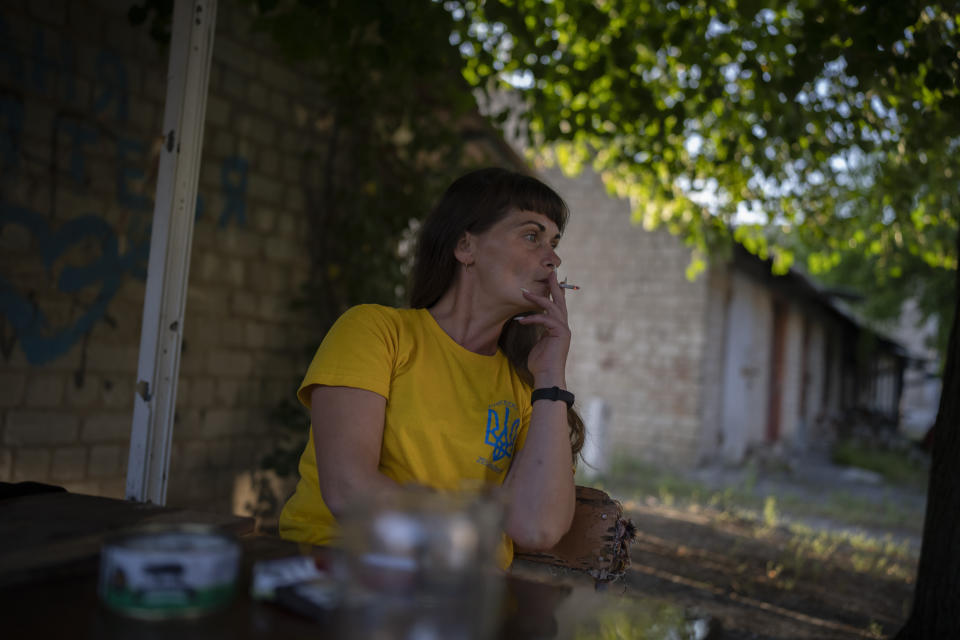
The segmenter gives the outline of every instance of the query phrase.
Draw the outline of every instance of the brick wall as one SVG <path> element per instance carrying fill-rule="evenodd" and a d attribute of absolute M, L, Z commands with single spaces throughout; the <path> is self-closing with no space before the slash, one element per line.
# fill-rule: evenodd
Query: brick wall
<path fill-rule="evenodd" d="M 638 459 L 665 464 L 693 465 L 708 462 L 740 463 L 749 455 L 772 446 L 775 453 L 790 454 L 830 442 L 845 411 L 858 408 L 887 408 L 894 400 L 894 373 L 879 383 L 863 375 L 872 366 L 884 366 L 884 362 L 864 361 L 855 351 L 860 330 L 852 322 L 841 322 L 826 302 L 797 287 L 803 276 L 774 277 L 759 259 L 718 259 L 692 283 L 684 276 L 691 254 L 681 240 L 663 231 L 649 232 L 631 223 L 629 204 L 608 195 L 599 176 L 586 169 L 578 178 L 567 178 L 558 170 L 545 170 L 541 175 L 565 197 L 573 213 L 559 250 L 563 262 L 560 274 L 583 288 L 567 295 L 573 336 L 567 376 L 588 426 L 589 453 L 599 460 L 602 472 L 617 458 Z M 773 380 L 774 308 L 782 309 L 782 368 L 778 386 Z M 771 408 L 778 411 L 776 442 L 771 442 Z M 604 425 L 607 432 L 597 435 L 597 423 Z M 886 366 L 893 372 L 895 363 L 891 356 Z"/>
<path fill-rule="evenodd" d="M 649 232 L 631 223 L 628 203 L 609 197 L 599 177 L 588 170 L 575 179 L 565 178 L 559 171 L 549 170 L 542 175 L 565 197 L 573 214 L 558 251 L 562 259 L 561 274 L 583 288 L 567 295 L 573 337 L 568 368 L 568 383 L 575 392 L 581 409 L 594 399 L 603 399 L 610 410 L 607 455 L 689 465 L 696 461 L 699 444 L 703 395 L 702 365 L 706 343 L 705 321 L 708 307 L 708 277 L 687 281 L 685 274 L 690 255 L 681 240 L 663 231 Z"/>
<path fill-rule="evenodd" d="M 154 149 L 162 118 L 168 52 L 126 22 L 127 3 L 5 1 L 0 16 L 0 412 L 0 481 L 32 480 L 59 484 L 73 491 L 119 497 L 123 495 L 157 161 Z M 219 7 L 187 305 L 167 503 L 231 511 L 235 489 L 277 438 L 267 412 L 282 399 L 291 397 L 306 364 L 303 348 L 313 339 L 308 323 L 288 306 L 309 273 L 300 160 L 309 139 L 324 123 L 308 121 L 304 104 L 314 105 L 316 90 L 280 61 L 267 42 L 249 34 L 240 9 L 225 1 Z"/>

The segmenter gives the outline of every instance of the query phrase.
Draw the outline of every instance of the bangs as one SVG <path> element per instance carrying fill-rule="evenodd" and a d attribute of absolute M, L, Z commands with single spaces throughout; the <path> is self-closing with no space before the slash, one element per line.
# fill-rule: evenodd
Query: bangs
<path fill-rule="evenodd" d="M 499 169 L 488 169 L 477 173 L 482 175 L 483 188 L 476 195 L 473 221 L 467 228 L 474 231 L 483 231 L 513 210 L 530 211 L 544 215 L 556 225 L 559 231 L 563 232 L 569 216 L 569 211 L 565 201 L 552 189 L 535 177 Z"/>
<path fill-rule="evenodd" d="M 547 217 L 563 232 L 569 216 L 569 210 L 563 199 L 549 187 L 538 180 L 529 176 L 516 174 L 518 184 L 513 185 L 511 197 L 508 197 L 507 207 L 539 213 Z"/>

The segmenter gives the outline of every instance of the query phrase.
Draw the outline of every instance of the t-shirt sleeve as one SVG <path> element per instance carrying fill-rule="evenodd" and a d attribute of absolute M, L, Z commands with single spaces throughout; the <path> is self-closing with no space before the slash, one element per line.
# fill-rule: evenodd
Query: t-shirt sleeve
<path fill-rule="evenodd" d="M 303 405 L 310 409 L 310 390 L 314 385 L 343 386 L 368 390 L 388 398 L 398 346 L 398 332 L 396 323 L 390 314 L 391 309 L 374 305 L 359 305 L 348 310 L 334 324 L 324 338 L 316 353 L 298 390 L 298 398 Z"/>

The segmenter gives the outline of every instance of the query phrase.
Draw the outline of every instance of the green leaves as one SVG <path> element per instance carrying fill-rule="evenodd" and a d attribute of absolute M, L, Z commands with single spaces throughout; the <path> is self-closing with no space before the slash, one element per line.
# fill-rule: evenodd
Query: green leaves
<path fill-rule="evenodd" d="M 818 272 L 837 267 L 849 252 L 870 262 L 873 281 L 925 272 L 933 280 L 957 266 L 956 239 L 960 192 L 960 12 L 937 3 L 857 3 L 846 0 L 675 2 L 660 0 L 608 2 L 488 2 L 481 6 L 447 1 L 464 11 L 457 33 L 476 44 L 464 61 L 465 78 L 483 91 L 500 91 L 507 87 L 495 64 L 532 79 L 523 89 L 532 149 L 573 173 L 592 162 L 612 192 L 632 199 L 634 220 L 650 229 L 664 225 L 704 255 L 734 238 L 784 271 L 799 254 Z M 767 213 L 766 227 L 736 227 L 743 207 Z M 499 23 L 500 30 L 472 30 L 470 25 Z"/>
<path fill-rule="evenodd" d="M 362 302 L 403 303 L 410 239 L 417 220 L 426 214 L 444 187 L 467 167 L 461 123 L 476 110 L 476 102 L 459 76 L 460 55 L 449 39 L 456 19 L 437 2 L 396 3 L 386 0 L 276 1 L 246 0 L 256 17 L 255 28 L 269 34 L 312 92 L 306 122 L 324 122 L 324 126 L 302 131 L 307 152 L 301 161 L 312 254 L 311 275 L 302 294 L 303 304 L 311 310 L 321 333 L 349 306 Z M 493 70 L 478 59 L 474 79 Z"/>
<path fill-rule="evenodd" d="M 346 239 L 370 236 L 370 247 L 390 247 L 411 219 L 421 215 L 433 188 L 428 172 L 458 167 L 458 161 L 420 163 L 423 157 L 457 159 L 457 141 L 445 136 L 434 114 L 476 109 L 469 87 L 494 97 L 504 90 L 522 93 L 528 149 L 573 174 L 589 165 L 601 173 L 610 191 L 631 200 L 634 220 L 650 229 L 663 226 L 685 237 L 697 256 L 692 272 L 734 239 L 783 270 L 799 255 L 816 272 L 838 267 L 849 253 L 869 261 L 874 280 L 925 272 L 933 279 L 957 266 L 955 243 L 960 207 L 960 13 L 944 4 L 909 1 L 895 5 L 834 0 L 728 0 L 724 2 L 648 0 L 531 0 L 299 1 L 247 0 L 260 14 L 259 24 L 325 88 L 314 108 L 335 119 L 341 138 L 319 140 L 326 180 L 338 186 L 319 199 L 325 232 Z M 400 280 L 386 259 L 361 262 L 321 243 L 343 274 L 355 273 L 365 278 L 388 272 L 391 291 Z M 766 218 L 766 225 L 736 226 L 744 209 Z M 368 290 L 356 282 L 334 296 L 345 299 Z M 354 188 L 369 178 L 381 186 L 373 193 Z M 358 220 L 371 217 L 389 222 L 369 229 Z"/>

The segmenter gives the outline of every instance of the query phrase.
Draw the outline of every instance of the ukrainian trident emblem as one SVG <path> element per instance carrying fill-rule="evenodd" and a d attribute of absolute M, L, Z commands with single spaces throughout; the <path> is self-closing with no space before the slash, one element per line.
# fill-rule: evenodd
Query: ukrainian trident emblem
<path fill-rule="evenodd" d="M 505 400 L 494 404 L 488 408 L 488 418 L 485 437 L 485 444 L 492 446 L 492 461 L 495 462 L 504 458 L 512 456 L 520 425 L 519 410 L 514 403 Z M 518 417 L 511 419 L 511 411 Z"/>

